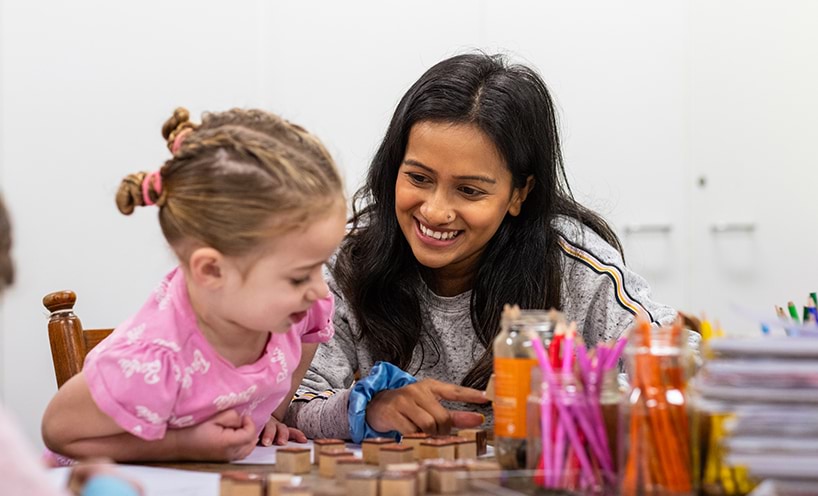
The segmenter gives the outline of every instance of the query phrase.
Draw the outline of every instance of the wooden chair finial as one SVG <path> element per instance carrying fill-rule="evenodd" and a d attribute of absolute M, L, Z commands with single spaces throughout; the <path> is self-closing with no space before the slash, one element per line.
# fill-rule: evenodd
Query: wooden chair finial
<path fill-rule="evenodd" d="M 52 292 L 43 297 L 43 305 L 52 313 L 65 310 L 72 310 L 76 302 L 76 295 L 73 291 L 67 290 Z"/>

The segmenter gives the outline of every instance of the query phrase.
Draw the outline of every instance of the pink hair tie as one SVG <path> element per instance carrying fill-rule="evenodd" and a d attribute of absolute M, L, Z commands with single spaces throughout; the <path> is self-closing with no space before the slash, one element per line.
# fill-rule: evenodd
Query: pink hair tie
<path fill-rule="evenodd" d="M 150 183 L 153 182 L 153 188 L 158 198 L 161 194 L 162 190 L 162 183 L 160 171 L 157 170 L 146 175 L 142 183 L 142 187 L 143 201 L 146 206 L 150 206 L 156 203 L 151 198 L 149 192 Z"/>
<path fill-rule="evenodd" d="M 184 128 L 186 129 L 181 130 L 174 139 L 173 143 L 171 147 L 171 151 L 174 155 L 178 152 L 182 145 L 184 140 L 187 136 L 193 132 L 193 129 L 189 128 Z"/>

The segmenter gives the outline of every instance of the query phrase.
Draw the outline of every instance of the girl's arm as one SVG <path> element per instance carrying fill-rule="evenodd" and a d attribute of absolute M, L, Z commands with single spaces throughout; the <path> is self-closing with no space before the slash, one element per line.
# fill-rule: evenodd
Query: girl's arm
<path fill-rule="evenodd" d="M 80 372 L 61 387 L 46 409 L 42 423 L 43 440 L 50 450 L 72 458 L 108 457 L 118 461 L 160 461 L 183 460 L 208 461 L 227 461 L 246 457 L 256 444 L 255 427 L 249 417 L 241 418 L 235 410 L 224 411 L 198 425 L 182 429 L 169 429 L 161 440 L 147 441 L 126 432 L 98 407 L 92 398 L 84 375 Z"/>
<path fill-rule="evenodd" d="M 290 439 L 300 443 L 304 443 L 308 440 L 302 431 L 294 427 L 290 427 L 284 424 L 283 421 L 289 407 L 292 399 L 312 361 L 319 343 L 303 343 L 301 358 L 299 364 L 293 373 L 291 388 L 280 404 L 273 413 L 265 427 L 261 437 L 261 444 L 265 446 L 271 446 L 272 444 L 283 445 Z"/>

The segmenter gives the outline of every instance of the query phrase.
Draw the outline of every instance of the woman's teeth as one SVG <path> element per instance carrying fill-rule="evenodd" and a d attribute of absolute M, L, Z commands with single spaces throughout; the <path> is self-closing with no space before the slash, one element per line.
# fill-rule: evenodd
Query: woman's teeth
<path fill-rule="evenodd" d="M 422 233 L 426 236 L 434 238 L 438 240 L 449 240 L 455 238 L 462 231 L 454 231 L 440 232 L 432 230 L 423 225 L 419 223 L 420 229 Z"/>

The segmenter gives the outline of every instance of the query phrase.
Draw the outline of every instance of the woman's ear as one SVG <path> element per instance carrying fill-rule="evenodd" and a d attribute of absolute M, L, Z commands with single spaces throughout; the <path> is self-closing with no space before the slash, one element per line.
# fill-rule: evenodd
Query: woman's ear
<path fill-rule="evenodd" d="M 208 247 L 196 248 L 191 254 L 188 263 L 190 275 L 194 283 L 201 287 L 213 290 L 218 289 L 224 284 L 226 274 L 225 257 L 218 250 Z"/>
<path fill-rule="evenodd" d="M 535 182 L 534 176 L 532 175 L 527 177 L 526 183 L 523 187 L 514 189 L 512 193 L 512 197 L 509 205 L 508 212 L 511 216 L 516 216 L 520 213 L 522 204 L 525 200 L 533 187 Z"/>

